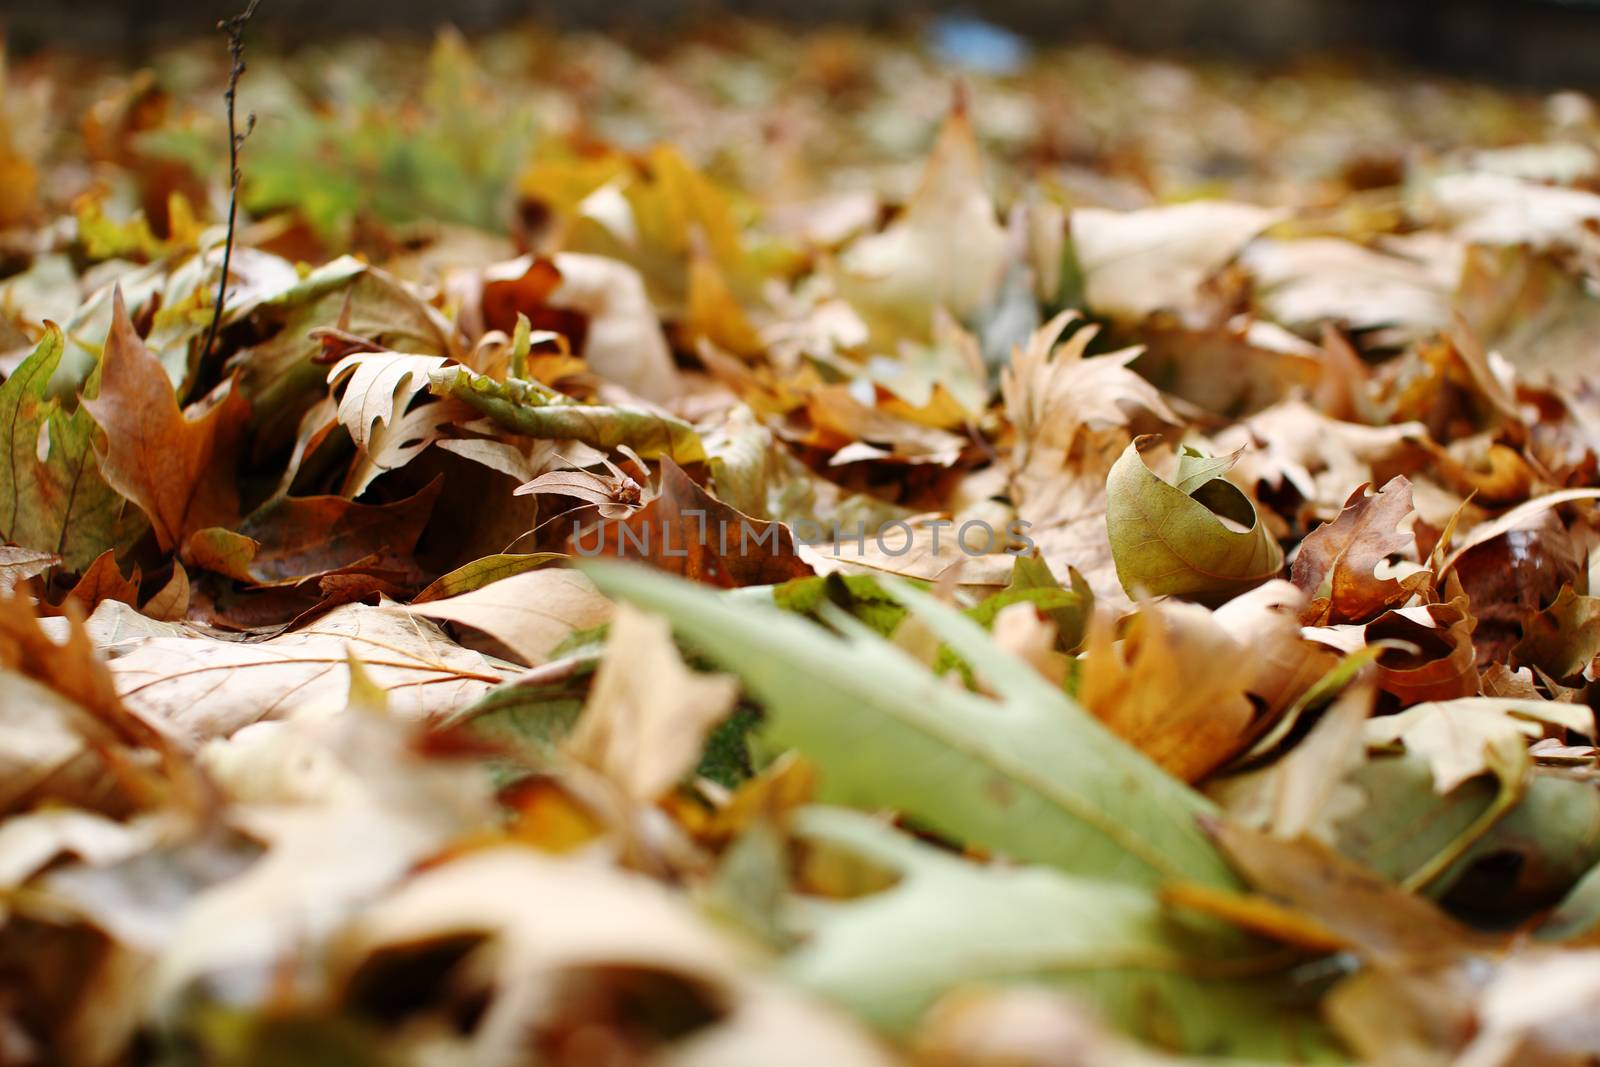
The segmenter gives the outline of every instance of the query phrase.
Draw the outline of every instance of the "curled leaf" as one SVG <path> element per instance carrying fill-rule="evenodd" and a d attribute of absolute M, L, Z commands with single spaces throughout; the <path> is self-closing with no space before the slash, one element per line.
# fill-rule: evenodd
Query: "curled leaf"
<path fill-rule="evenodd" d="M 1253 505 L 1239 488 L 1221 477 L 1237 457 L 1210 458 L 1186 446 L 1181 453 L 1176 485 L 1162 480 L 1145 463 L 1139 450 L 1154 438 L 1144 437 L 1131 442 L 1111 469 L 1107 482 L 1107 528 L 1118 579 L 1130 595 L 1173 595 L 1218 604 L 1278 575 L 1283 563 L 1282 551 L 1255 513 Z"/>
<path fill-rule="evenodd" d="M 608 452 L 626 444 L 645 458 L 669 457 L 682 464 L 702 461 L 706 454 L 697 432 L 686 422 L 666 413 L 629 405 L 586 405 L 535 384 L 519 380 L 497 381 L 459 366 L 443 366 L 430 373 L 430 388 L 435 394 L 456 397 L 482 412 L 506 430 L 532 438 L 577 441 Z"/>

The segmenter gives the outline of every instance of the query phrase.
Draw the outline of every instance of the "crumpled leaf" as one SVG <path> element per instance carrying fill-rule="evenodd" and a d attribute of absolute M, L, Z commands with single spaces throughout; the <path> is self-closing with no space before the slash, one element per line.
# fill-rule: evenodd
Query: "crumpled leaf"
<path fill-rule="evenodd" d="M 443 357 L 459 355 L 448 321 L 437 311 L 420 300 L 395 276 L 350 256 L 341 256 L 311 271 L 297 285 L 260 303 L 247 318 L 269 337 L 261 343 L 241 350 L 231 362 L 238 369 L 239 387 L 251 404 L 256 455 L 288 445 L 304 412 L 325 395 L 326 367 L 318 361 L 324 346 L 312 331 L 333 326 L 391 352 Z"/>
<path fill-rule="evenodd" d="M 450 362 L 446 358 L 387 352 L 367 352 L 346 356 L 327 374 L 330 388 L 346 385 L 337 407 L 337 417 L 358 447 L 366 453 L 375 473 L 397 469 L 416 457 L 438 435 L 431 423 L 420 430 L 407 425 L 406 413 L 417 396 L 429 387 L 429 374 Z M 365 485 L 351 486 L 351 495 L 358 495 Z"/>
<path fill-rule="evenodd" d="M 1472 636 L 1476 623 L 1463 596 L 1450 602 L 1391 610 L 1367 625 L 1363 637 L 1369 645 L 1388 640 L 1401 643 L 1380 653 L 1377 659 L 1379 686 L 1407 703 L 1444 700 L 1477 694 L 1480 688 Z"/>
<path fill-rule="evenodd" d="M 1309 626 L 1363 621 L 1410 595 L 1416 582 L 1404 583 L 1393 577 L 1377 577 L 1375 569 L 1392 555 L 1402 554 L 1414 545 L 1411 537 L 1397 528 L 1413 511 L 1410 481 L 1398 475 L 1374 493 L 1366 485 L 1355 490 L 1336 519 L 1313 530 L 1302 542 L 1291 569 L 1292 582 L 1310 597 L 1304 617 Z"/>
<path fill-rule="evenodd" d="M 1009 365 L 1002 372 L 1002 392 L 1008 417 L 1020 440 L 1012 463 L 1024 472 L 1040 450 L 1069 450 L 1080 430 L 1126 426 L 1137 412 L 1146 412 L 1174 426 L 1179 420 L 1155 387 L 1128 367 L 1142 352 L 1134 347 L 1110 354 L 1086 357 L 1086 349 L 1099 332 L 1094 326 L 1080 326 L 1065 343 L 1056 344 L 1063 331 L 1078 318 L 1077 313 L 1064 311 L 1031 335 L 1027 343 L 1017 348 Z"/>
<path fill-rule="evenodd" d="M 647 561 L 659 569 L 721 587 L 770 584 L 811 576 L 812 570 L 797 551 L 794 534 L 782 524 L 757 520 L 736 511 L 693 482 L 671 459 L 663 457 L 658 495 L 623 518 L 603 522 L 594 530 L 582 529 L 575 521 L 569 540 L 570 553 L 584 558 L 607 557 Z"/>
<path fill-rule="evenodd" d="M 626 445 L 645 458 L 668 457 L 679 463 L 701 462 L 706 455 L 698 434 L 687 423 L 666 413 L 625 405 L 586 405 L 532 383 L 512 379 L 501 383 L 458 366 L 445 366 L 432 373 L 429 386 L 435 394 L 461 399 L 513 433 L 548 440 L 575 440 L 608 453 Z"/>
<path fill-rule="evenodd" d="M 81 402 L 106 434 L 106 449 L 99 457 L 101 472 L 108 484 L 138 504 L 150 519 L 159 544 L 165 551 L 181 546 L 195 529 L 231 523 L 238 513 L 238 490 L 231 467 L 248 405 L 231 382 L 223 384 L 193 416 L 180 409 L 165 371 L 136 334 L 119 292 L 115 295 L 113 323 L 103 356 L 98 394 Z"/>
<path fill-rule="evenodd" d="M 48 396 L 48 385 L 62 359 L 63 335 L 52 323 L 31 355 L 0 386 L 0 420 L 10 431 L 0 445 L 8 456 L 0 468 L 0 538 L 24 548 L 59 555 L 68 572 L 80 572 L 105 550 L 124 551 L 142 534 L 143 521 L 103 477 L 92 447 L 93 426 L 88 409 L 81 404 L 69 414 L 58 400 Z"/>
<path fill-rule="evenodd" d="M 1121 737 L 1180 780 L 1195 782 L 1235 754 L 1247 741 L 1256 712 L 1246 693 L 1256 651 L 1238 642 L 1200 605 L 1177 602 L 1157 602 L 1144 605 L 1129 621 L 1119 642 L 1104 619 L 1091 633 L 1082 663 L 1079 698 L 1087 709 Z"/>
<path fill-rule="evenodd" d="M 1233 464 L 1233 458 L 1210 458 L 1188 447 L 1182 450 L 1176 484 L 1164 481 L 1146 466 L 1140 450 L 1148 438 L 1129 443 L 1107 478 L 1107 528 L 1119 582 L 1132 595 L 1178 595 L 1218 604 L 1279 574 L 1283 563 L 1282 551 L 1258 517 L 1248 497 L 1220 476 Z"/>
<path fill-rule="evenodd" d="M 571 345 L 595 373 L 650 402 L 666 402 L 678 393 L 680 386 L 669 348 L 639 273 L 626 263 L 602 256 L 562 251 L 546 261 L 529 256 L 487 269 L 481 299 L 485 327 L 511 332 L 519 314 L 526 315 L 534 327 L 575 332 Z"/>
<path fill-rule="evenodd" d="M 706 736 L 712 727 L 731 711 L 738 696 L 738 682 L 729 676 L 697 674 L 685 667 L 672 641 L 668 623 L 623 605 L 611 622 L 605 651 L 585 708 L 565 745 L 568 755 L 598 770 L 632 800 L 649 804 L 678 783 L 698 762 Z"/>
<path fill-rule="evenodd" d="M 66 597 L 78 605 L 84 616 L 89 616 L 102 601 L 114 600 L 137 606 L 141 571 L 135 566 L 130 576 L 124 576 L 112 551 L 108 550 L 92 562 Z"/>

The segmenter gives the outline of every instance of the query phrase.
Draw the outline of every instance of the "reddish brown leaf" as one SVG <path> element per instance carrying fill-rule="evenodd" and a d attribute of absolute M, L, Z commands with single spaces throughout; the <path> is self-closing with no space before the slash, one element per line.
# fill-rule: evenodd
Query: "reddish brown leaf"
<path fill-rule="evenodd" d="M 141 340 L 130 321 L 119 288 L 114 297 L 113 323 L 104 348 L 99 393 L 82 402 L 105 433 L 106 444 L 99 457 L 102 475 L 114 489 L 131 499 L 148 515 L 162 550 L 172 550 L 194 530 L 233 522 L 239 505 L 232 463 L 249 406 L 229 381 L 188 412 L 180 409 L 166 371 Z"/>
<path fill-rule="evenodd" d="M 567 550 L 585 559 L 602 556 L 645 561 L 664 571 L 722 587 L 769 584 L 812 575 L 812 570 L 798 555 L 792 533 L 782 524 L 756 520 L 719 501 L 690 479 L 673 461 L 661 458 L 660 495 L 624 519 L 605 522 L 597 529 L 581 530 L 575 525 Z"/>
<path fill-rule="evenodd" d="M 1413 509 L 1410 481 L 1398 475 L 1375 493 L 1367 493 L 1367 485 L 1356 489 L 1337 518 L 1307 535 L 1291 567 L 1292 582 L 1311 598 L 1302 620 L 1314 625 L 1363 621 L 1410 595 L 1410 584 L 1391 578 L 1376 578 L 1374 569 L 1390 555 L 1401 552 L 1411 545 L 1410 537 L 1396 528 Z"/>
<path fill-rule="evenodd" d="M 198 531 L 190 540 L 186 552 L 195 563 L 209 570 L 258 585 L 287 584 L 359 566 L 386 567 L 397 561 L 406 562 L 433 510 L 443 483 L 438 478 L 409 498 L 382 505 L 360 504 L 338 496 L 281 497 L 268 502 L 249 516 L 236 531 L 215 528 Z"/>
<path fill-rule="evenodd" d="M 1367 626 L 1364 637 L 1369 645 L 1381 640 L 1400 640 L 1415 646 L 1416 652 L 1395 648 L 1386 649 L 1377 659 L 1379 685 L 1407 705 L 1424 701 L 1443 701 L 1477 694 L 1480 689 L 1472 637 L 1475 621 L 1468 611 L 1464 594 L 1450 603 L 1388 612 Z"/>
<path fill-rule="evenodd" d="M 136 565 L 130 577 L 124 577 L 117 563 L 114 550 L 107 550 L 94 560 L 67 596 L 67 600 L 74 601 L 87 617 L 103 600 L 114 600 L 137 607 L 140 578 L 140 570 Z"/>

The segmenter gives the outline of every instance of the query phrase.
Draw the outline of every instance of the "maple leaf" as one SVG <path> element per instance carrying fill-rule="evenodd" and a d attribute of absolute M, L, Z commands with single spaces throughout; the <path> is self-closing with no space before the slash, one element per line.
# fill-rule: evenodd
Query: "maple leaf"
<path fill-rule="evenodd" d="M 168 375 L 135 332 L 118 289 L 114 297 L 113 321 L 102 361 L 98 394 L 82 403 L 105 433 L 106 446 L 99 456 L 101 471 L 108 484 L 136 503 L 150 519 L 159 544 L 166 551 L 182 546 L 189 534 L 204 527 L 229 524 L 237 517 L 239 493 L 231 471 L 248 406 L 231 381 L 223 384 L 195 411 L 180 410 Z"/>

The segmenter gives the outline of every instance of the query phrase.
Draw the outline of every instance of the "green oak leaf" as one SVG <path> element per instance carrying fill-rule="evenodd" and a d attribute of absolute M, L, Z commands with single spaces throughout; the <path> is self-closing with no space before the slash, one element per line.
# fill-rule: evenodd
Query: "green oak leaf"
<path fill-rule="evenodd" d="M 1230 888 L 1239 884 L 1198 825 L 1214 806 L 1116 737 L 1055 687 L 996 646 L 979 624 L 902 582 L 881 583 L 1001 696 L 998 702 L 948 683 L 840 608 L 824 614 L 838 635 L 801 616 L 636 567 L 592 561 L 581 566 L 603 591 L 668 617 L 685 640 L 718 665 L 739 675 L 766 712 L 763 741 L 798 750 L 821 769 L 821 800 L 868 809 L 895 808 L 947 835 L 1027 861 L 1050 864 L 1084 875 L 1149 886 L 1174 878 Z"/>

